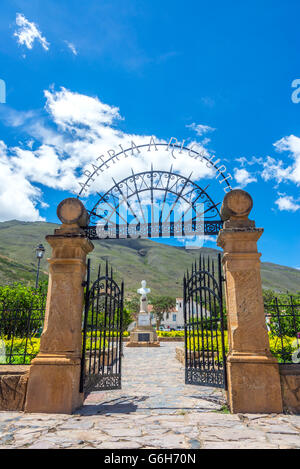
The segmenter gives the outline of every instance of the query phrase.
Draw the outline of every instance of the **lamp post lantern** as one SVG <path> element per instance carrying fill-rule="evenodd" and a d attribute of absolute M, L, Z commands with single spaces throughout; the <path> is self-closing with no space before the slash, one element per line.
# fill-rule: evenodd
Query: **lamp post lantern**
<path fill-rule="evenodd" d="M 35 287 L 36 289 L 38 288 L 39 274 L 40 266 L 40 262 L 43 257 L 45 250 L 44 246 L 41 244 L 39 244 L 36 249 L 36 256 L 38 260 L 37 272 L 36 279 L 36 283 Z"/>

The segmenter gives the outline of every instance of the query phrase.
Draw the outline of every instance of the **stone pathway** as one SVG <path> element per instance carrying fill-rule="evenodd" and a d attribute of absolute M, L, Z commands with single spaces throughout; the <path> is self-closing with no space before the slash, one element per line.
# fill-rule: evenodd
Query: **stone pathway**
<path fill-rule="evenodd" d="M 184 344 L 179 342 L 168 343 L 161 341 L 161 346 L 157 348 L 133 348 L 124 346 L 124 357 L 122 363 L 122 389 L 117 391 L 111 391 L 92 393 L 87 399 L 81 413 L 85 415 L 89 414 L 104 413 L 102 414 L 133 412 L 155 415 L 160 414 L 175 414 L 184 410 L 189 411 L 196 409 L 200 411 L 218 410 L 225 402 L 223 391 L 216 388 L 185 385 L 184 380 L 184 367 L 175 358 L 175 348 Z"/>
<path fill-rule="evenodd" d="M 123 373 L 123 385 L 120 391 L 95 392 L 89 395 L 84 406 L 73 415 L 28 414 L 13 412 L 0 412 L 0 448 L 57 448 L 114 449 L 157 448 L 166 449 L 173 448 L 210 449 L 225 448 L 300 448 L 300 416 L 284 415 L 231 415 L 223 412 L 224 398 L 222 390 L 184 384 L 184 368 L 175 358 L 175 348 L 179 343 L 162 343 L 160 348 L 124 348 Z"/>

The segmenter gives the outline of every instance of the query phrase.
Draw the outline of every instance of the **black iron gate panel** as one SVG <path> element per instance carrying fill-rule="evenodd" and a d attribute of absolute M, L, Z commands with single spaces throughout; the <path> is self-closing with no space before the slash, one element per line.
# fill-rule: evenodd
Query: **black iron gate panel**
<path fill-rule="evenodd" d="M 223 309 L 221 257 L 219 253 L 217 261 L 200 256 L 199 263 L 195 263 L 192 267 L 191 273 L 188 272 L 184 278 L 184 310 L 185 332 L 185 383 L 227 388 L 226 375 L 226 356 L 224 334 L 224 314 Z"/>
<path fill-rule="evenodd" d="M 90 287 L 90 259 L 88 262 L 85 305 L 83 324 L 83 336 L 81 370 L 80 391 L 87 393 L 96 390 L 108 390 L 121 388 L 121 368 L 122 346 L 122 328 L 124 287 L 123 281 L 120 288 L 113 278 L 113 272 L 106 263 L 104 275 L 101 275 L 101 269 L 99 265 L 97 280 Z"/>

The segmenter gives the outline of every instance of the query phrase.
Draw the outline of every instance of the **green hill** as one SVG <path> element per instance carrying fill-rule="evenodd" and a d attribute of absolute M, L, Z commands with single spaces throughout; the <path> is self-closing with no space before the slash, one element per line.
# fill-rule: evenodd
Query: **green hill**
<path fill-rule="evenodd" d="M 205 248 L 198 250 L 187 250 L 182 247 L 167 246 L 147 239 L 134 239 L 130 240 L 100 240 L 94 242 L 95 249 L 90 255 L 92 262 L 92 279 L 96 277 L 99 262 L 104 265 L 106 258 L 116 271 L 116 280 L 124 279 L 126 295 L 136 291 L 142 279 L 146 279 L 151 289 L 153 294 L 167 294 L 173 296 L 182 296 L 182 278 L 187 269 L 191 269 L 191 265 L 199 256 L 199 252 L 216 258 L 219 251 L 215 249 Z M 35 279 L 37 262 L 35 256 L 35 248 L 39 243 L 43 243 L 46 249 L 45 257 L 41 264 L 41 278 L 47 278 L 48 265 L 45 259 L 50 256 L 50 247 L 45 240 L 46 234 L 52 234 L 57 225 L 43 222 L 22 222 L 14 220 L 0 223 L 0 284 L 8 284 L 18 281 L 29 283 L 34 283 Z M 262 263 L 261 273 L 264 288 L 272 289 L 278 292 L 295 292 L 300 290 L 300 270 L 269 263 Z"/>

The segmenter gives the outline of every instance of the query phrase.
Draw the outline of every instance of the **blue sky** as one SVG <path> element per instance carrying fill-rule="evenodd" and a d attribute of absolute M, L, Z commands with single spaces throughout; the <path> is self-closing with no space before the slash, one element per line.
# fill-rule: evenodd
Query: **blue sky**
<path fill-rule="evenodd" d="M 0 221 L 15 219 L 56 221 L 56 205 L 75 190 L 81 174 L 98 155 L 117 144 L 132 138 L 141 143 L 145 137 L 153 135 L 167 142 L 172 135 L 190 142 L 196 141 L 211 154 L 216 154 L 235 178 L 231 186 L 246 189 L 254 199 L 252 217 L 265 231 L 259 243 L 262 260 L 300 268 L 300 192 L 300 103 L 297 98 L 297 86 L 292 88 L 293 81 L 300 78 L 299 1 L 187 1 L 92 1 L 59 0 L 27 1 L 2 0 L 0 22 L 0 78 L 6 82 L 6 103 L 0 104 Z M 105 175 L 102 189 L 109 186 L 110 179 Z M 196 173 L 200 182 L 211 176 Z"/>

